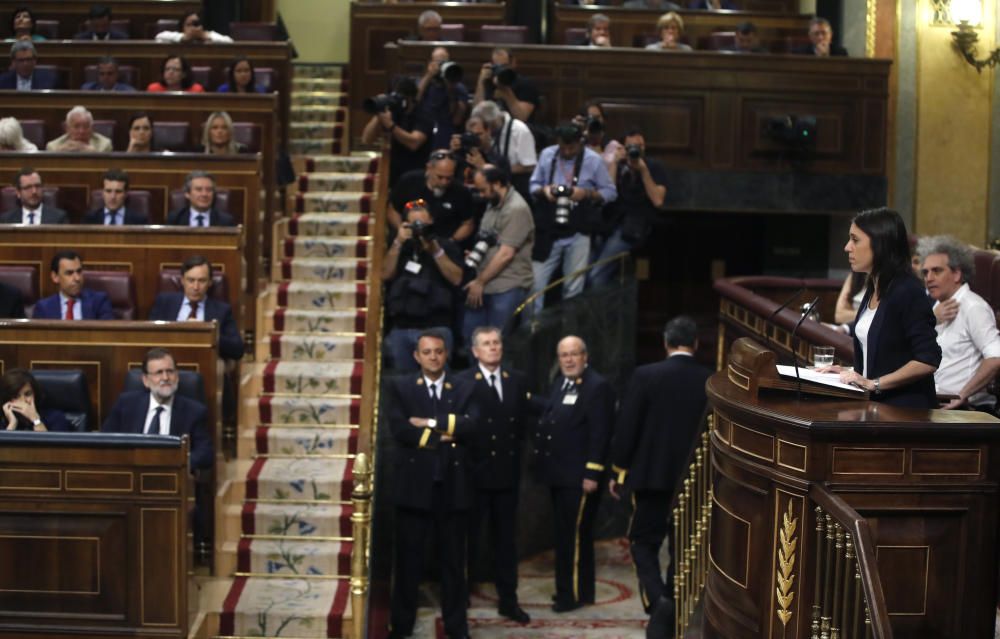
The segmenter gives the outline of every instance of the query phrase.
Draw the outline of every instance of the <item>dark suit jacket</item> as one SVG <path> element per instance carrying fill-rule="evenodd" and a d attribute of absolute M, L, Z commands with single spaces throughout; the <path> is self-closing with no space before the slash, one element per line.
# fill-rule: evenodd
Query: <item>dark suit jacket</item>
<path fill-rule="evenodd" d="M 95 32 L 91 30 L 82 31 L 73 36 L 73 40 L 126 40 L 130 38 L 128 34 L 115 29 L 109 29 L 105 37 L 101 37 L 95 38 Z"/>
<path fill-rule="evenodd" d="M 190 456 L 190 468 L 195 469 L 209 468 L 213 466 L 214 457 L 213 445 L 207 427 L 207 409 L 203 404 L 182 396 L 174 395 L 170 425 L 170 435 L 181 437 L 185 435 L 189 436 Z M 128 433 L 143 433 L 150 399 L 149 390 L 126 392 L 119 396 L 109 415 L 101 427 L 101 432 Z"/>
<path fill-rule="evenodd" d="M 863 352 L 858 337 L 854 337 L 855 370 L 872 380 L 895 371 L 912 359 L 936 367 L 940 365 L 942 353 L 937 341 L 932 303 L 923 286 L 916 278 L 908 273 L 896 276 L 890 284 L 885 295 L 880 301 L 868 334 L 868 369 L 864 368 Z M 871 399 L 893 405 L 920 408 L 936 408 L 936 392 L 932 373 L 906 386 L 884 391 L 878 395 L 871 395 Z M 859 308 L 858 315 L 868 306 L 871 294 L 867 292 Z"/>
<path fill-rule="evenodd" d="M 126 225 L 146 225 L 150 224 L 148 216 L 144 213 L 129 210 L 126 205 L 124 223 Z M 83 224 L 93 224 L 104 225 L 104 209 L 102 208 L 88 212 L 83 219 Z"/>
<path fill-rule="evenodd" d="M 48 432 L 74 432 L 72 425 L 61 411 L 53 409 L 38 408 L 39 416 Z M 0 412 L 0 429 L 5 430 L 7 425 L 5 417 Z M 34 429 L 32 428 L 23 427 L 20 422 L 14 430 L 26 431 Z"/>
<path fill-rule="evenodd" d="M 204 317 L 206 321 L 216 320 L 219 324 L 219 351 L 221 358 L 237 360 L 241 359 L 244 353 L 244 343 L 234 318 L 229 304 L 212 298 L 205 298 L 204 303 Z M 176 321 L 184 300 L 184 294 L 179 292 L 158 293 L 149 316 L 149 320 Z"/>
<path fill-rule="evenodd" d="M 32 77 L 32 90 L 58 89 L 58 76 L 54 73 L 47 69 L 36 69 Z M 0 74 L 0 89 L 13 90 L 17 90 L 17 77 L 15 71 L 11 70 Z"/>
<path fill-rule="evenodd" d="M 815 51 L 813 46 L 810 42 L 810 44 L 794 48 L 790 53 L 806 55 L 815 55 Z M 841 45 L 835 43 L 831 43 L 830 48 L 830 56 L 848 56 L 847 50 Z"/>
<path fill-rule="evenodd" d="M 190 206 L 185 206 L 168 214 L 166 225 L 190 226 Z M 218 211 L 213 208 L 210 212 L 209 221 L 211 226 L 235 226 L 234 218 L 230 214 Z"/>
<path fill-rule="evenodd" d="M 82 318 L 86 320 L 110 320 L 114 319 L 111 301 L 105 293 L 84 288 L 81 292 L 80 298 L 82 302 Z M 59 294 L 57 293 L 53 295 L 38 301 L 33 310 L 33 319 L 62 319 L 62 311 Z"/>
<path fill-rule="evenodd" d="M 502 403 L 477 365 L 455 375 L 454 379 L 471 387 L 471 399 L 479 417 L 478 428 L 468 441 L 473 483 L 477 488 L 485 490 L 504 490 L 516 488 L 519 483 L 521 463 L 521 446 L 532 414 L 531 397 L 525 376 L 518 371 L 502 368 L 499 381 L 503 395 Z"/>
<path fill-rule="evenodd" d="M 576 384 L 577 400 L 572 404 L 563 403 L 567 394 L 561 390 L 566 378 L 558 376 L 548 399 L 548 405 L 539 420 L 535 450 L 539 464 L 540 480 L 547 485 L 565 487 L 580 487 L 584 478 L 599 481 L 604 471 L 614 420 L 614 390 L 605 379 L 591 368 L 587 368 Z"/>
<path fill-rule="evenodd" d="M 25 318 L 25 312 L 21 295 L 19 290 L 4 283 L 0 282 L 0 318 L 11 319 L 20 319 Z"/>
<path fill-rule="evenodd" d="M 70 222 L 67 213 L 61 209 L 44 205 L 41 206 L 41 224 L 66 224 Z M 18 224 L 22 222 L 22 210 L 20 204 L 16 208 L 0 214 L 0 223 L 11 224 Z"/>
<path fill-rule="evenodd" d="M 390 379 L 387 389 L 388 426 L 396 448 L 393 455 L 393 503 L 399 506 L 426 511 L 432 509 L 435 483 L 443 487 L 444 507 L 450 510 L 466 510 L 470 504 L 470 487 L 468 476 L 467 442 L 476 429 L 475 407 L 470 405 L 471 387 L 446 374 L 443 390 L 435 411 L 422 375 L 419 371 Z M 420 428 L 409 424 L 410 417 L 433 418 L 437 420 L 436 428 Z M 441 436 L 449 432 L 454 437 L 454 442 L 441 442 Z M 435 473 L 440 477 L 440 482 L 435 482 Z"/>
<path fill-rule="evenodd" d="M 692 0 L 687 4 L 687 8 L 693 10 L 712 10 L 708 5 L 707 0 Z M 722 0 L 720 3 L 720 9 L 725 10 L 735 10 L 738 8 L 729 0 Z"/>
<path fill-rule="evenodd" d="M 99 81 L 90 81 L 92 82 L 87 82 L 80 86 L 80 90 L 91 91 L 100 91 L 104 90 Z M 110 91 L 121 92 L 135 92 L 136 88 L 126 83 L 118 82 L 114 86 Z"/>
<path fill-rule="evenodd" d="M 705 384 L 712 372 L 688 355 L 675 355 L 662 361 L 637 368 L 629 382 L 627 395 L 621 407 L 612 447 L 612 472 L 617 474 L 618 483 L 627 483 L 632 490 L 673 491 L 683 469 L 694 439 L 697 435 L 706 406 Z"/>

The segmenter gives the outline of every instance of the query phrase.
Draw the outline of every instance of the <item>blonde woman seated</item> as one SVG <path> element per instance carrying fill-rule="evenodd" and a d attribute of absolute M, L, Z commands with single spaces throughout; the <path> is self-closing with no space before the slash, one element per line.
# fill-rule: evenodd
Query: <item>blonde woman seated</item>
<path fill-rule="evenodd" d="M 18 120 L 12 117 L 0 118 L 0 151 L 38 151 L 37 146 L 24 138 L 22 128 Z"/>
<path fill-rule="evenodd" d="M 246 147 L 235 140 L 232 119 L 226 111 L 213 112 L 207 119 L 203 128 L 202 144 L 200 151 L 209 154 L 229 155 L 242 153 L 246 151 Z"/>
<path fill-rule="evenodd" d="M 661 41 L 647 45 L 645 49 L 654 50 L 692 51 L 692 47 L 680 41 L 684 28 L 683 20 L 680 15 L 672 11 L 662 15 L 657 22 L 657 32 Z"/>

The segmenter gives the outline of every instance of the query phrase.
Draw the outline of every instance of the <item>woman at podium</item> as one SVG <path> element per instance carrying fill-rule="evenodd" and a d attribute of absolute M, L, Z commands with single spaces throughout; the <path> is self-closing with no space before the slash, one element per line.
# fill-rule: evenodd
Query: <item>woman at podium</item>
<path fill-rule="evenodd" d="M 933 374 L 940 363 L 942 354 L 936 340 L 935 321 L 930 298 L 912 270 L 906 227 L 897 212 L 885 208 L 862 211 L 852 221 L 845 249 L 854 272 L 867 274 L 865 293 L 854 323 L 854 368 L 850 370 L 833 367 L 829 371 L 839 370 L 842 382 L 856 385 L 869 391 L 872 400 L 899 406 L 930 409 L 937 406 Z"/>

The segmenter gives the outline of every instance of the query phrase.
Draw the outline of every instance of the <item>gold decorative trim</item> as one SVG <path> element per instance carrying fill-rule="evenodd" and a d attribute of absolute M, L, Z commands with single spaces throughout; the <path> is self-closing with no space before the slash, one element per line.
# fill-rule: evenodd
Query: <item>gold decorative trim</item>
<path fill-rule="evenodd" d="M 62 473 L 56 470 L 34 469 L 4 469 L 1 476 L 8 476 L 12 474 L 22 474 L 32 476 L 55 476 L 55 485 L 34 485 L 30 486 L 26 485 L 17 485 L 0 483 L 0 489 L 11 490 L 38 491 L 61 491 L 63 488 L 62 477 Z"/>
<path fill-rule="evenodd" d="M 777 443 L 777 465 L 783 467 L 805 473 L 808 462 L 808 447 L 778 438 Z M 784 462 L 782 460 L 782 447 L 783 445 L 790 448 L 792 447 L 802 449 L 803 451 L 803 464 L 801 468 Z"/>
<path fill-rule="evenodd" d="M 0 592 L 11 593 L 69 594 L 84 595 L 101 595 L 101 546 L 99 537 L 64 536 L 54 535 L 5 535 L 0 535 L 0 539 L 48 539 L 62 541 L 94 542 L 96 561 L 96 576 L 97 590 L 56 590 L 0 589 Z"/>
<path fill-rule="evenodd" d="M 723 576 L 745 590 L 748 590 L 749 566 L 752 531 L 752 523 L 744 518 L 740 517 L 726 507 L 718 500 L 713 491 L 712 498 L 712 503 L 720 508 L 720 509 L 731 517 L 747 525 L 747 538 L 745 556 L 744 578 L 742 582 L 725 572 L 717 563 L 712 555 L 712 547 L 710 542 L 708 552 L 710 562 L 719 572 Z"/>
<path fill-rule="evenodd" d="M 909 460 L 909 474 L 917 476 L 979 476 L 982 472 L 982 451 L 979 449 L 933 449 L 915 448 L 910 451 Z M 917 452 L 946 452 L 951 453 L 956 452 L 975 453 L 977 458 L 977 466 L 975 473 L 962 472 L 940 473 L 915 473 L 913 470 L 913 462 Z"/>
<path fill-rule="evenodd" d="M 177 477 L 176 475 L 168 473 L 142 473 L 140 477 L 140 492 L 144 494 L 175 494 L 178 492 Z M 147 478 L 155 478 L 169 478 L 173 486 L 173 490 L 154 490 L 146 487 L 146 482 Z"/>
<path fill-rule="evenodd" d="M 831 464 L 832 473 L 836 475 L 883 476 L 904 476 L 906 471 L 906 448 L 854 447 L 834 447 L 832 455 Z M 899 472 L 838 472 L 835 470 L 837 463 L 837 455 L 838 451 L 852 452 L 857 451 L 868 451 L 897 452 L 901 452 L 901 466 Z"/>
<path fill-rule="evenodd" d="M 866 0 L 866 17 L 865 52 L 867 58 L 875 58 L 876 38 L 877 4 L 877 0 Z"/>
<path fill-rule="evenodd" d="M 128 493 L 133 492 L 134 488 L 134 478 L 132 472 L 98 471 L 90 471 L 68 470 L 65 472 L 66 482 L 66 492 L 97 492 Z M 86 475 L 92 475 L 101 477 L 116 476 L 125 476 L 128 480 L 128 488 L 107 488 L 77 487 L 71 487 L 71 476 L 79 475 L 81 479 Z"/>
<path fill-rule="evenodd" d="M 771 463 L 775 462 L 775 457 L 774 453 L 775 447 L 775 436 L 744 426 L 730 420 L 730 436 L 732 448 L 751 456 Z M 740 447 L 736 443 L 736 429 L 738 428 L 765 437 L 771 441 L 771 456 L 767 457 Z"/>
<path fill-rule="evenodd" d="M 778 605 L 777 616 L 785 628 L 793 615 L 791 608 L 795 594 L 793 589 L 795 577 L 794 569 L 797 540 L 795 536 L 798 520 L 794 515 L 791 498 L 789 500 L 787 509 L 782 518 L 782 526 L 779 531 L 779 538 L 780 546 L 777 553 L 777 569 L 776 574 L 777 584 L 776 593 Z"/>
<path fill-rule="evenodd" d="M 728 364 L 728 380 L 745 391 L 749 391 L 750 387 L 750 377 L 735 370 L 732 364 Z"/>
<path fill-rule="evenodd" d="M 145 600 L 145 591 L 146 575 L 144 562 L 147 538 L 145 534 L 146 514 L 156 512 L 170 514 L 173 520 L 171 528 L 178 529 L 178 512 L 176 508 L 141 508 L 139 518 L 141 547 L 140 552 L 140 618 L 142 626 L 167 627 L 176 627 L 179 623 L 179 602 L 175 597 L 173 609 L 173 622 L 169 623 L 152 622 L 146 620 Z M 159 552 L 172 551 L 172 574 L 173 588 L 171 592 L 175 593 L 179 591 L 179 581 L 180 576 L 178 552 L 176 546 L 170 545 L 165 548 L 161 548 Z M 164 578 L 163 574 L 159 576 L 160 580 Z"/>
<path fill-rule="evenodd" d="M 927 607 L 927 599 L 929 576 L 930 576 L 929 569 L 930 549 L 930 545 L 877 545 L 875 550 L 876 552 L 876 562 L 878 557 L 878 553 L 880 549 L 925 549 L 925 574 L 922 604 L 922 609 L 919 613 L 895 612 L 887 611 L 888 616 L 922 616 L 926 614 Z"/>

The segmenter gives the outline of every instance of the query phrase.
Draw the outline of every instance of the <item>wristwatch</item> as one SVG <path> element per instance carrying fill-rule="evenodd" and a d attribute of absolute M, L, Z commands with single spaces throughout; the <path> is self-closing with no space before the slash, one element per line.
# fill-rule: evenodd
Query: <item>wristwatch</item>
<path fill-rule="evenodd" d="M 880 378 L 876 378 L 874 381 L 873 393 L 877 395 L 878 394 L 880 394 Z"/>
<path fill-rule="evenodd" d="M 33 427 L 36 427 L 42 424 L 42 420 L 39 418 L 37 419 L 35 419 L 32 423 Z"/>
<path fill-rule="evenodd" d="M 437 420 L 434 418 L 429 418 L 427 422 L 427 426 L 432 429 L 435 429 L 437 426 Z"/>

